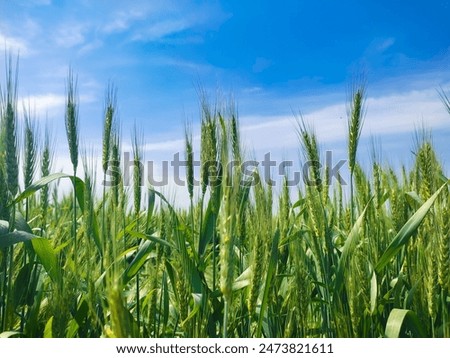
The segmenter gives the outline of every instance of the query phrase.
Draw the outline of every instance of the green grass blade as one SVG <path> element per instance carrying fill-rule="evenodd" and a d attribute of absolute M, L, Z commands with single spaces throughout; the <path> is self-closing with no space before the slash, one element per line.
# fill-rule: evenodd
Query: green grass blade
<path fill-rule="evenodd" d="M 37 236 L 34 235 L 27 232 L 21 231 L 15 231 L 13 232 L 0 235 L 0 248 L 6 248 L 21 242 L 27 242 L 37 237 Z"/>
<path fill-rule="evenodd" d="M 169 261 L 166 261 L 165 264 L 166 271 L 169 278 L 169 281 L 171 284 L 174 295 L 177 300 L 179 299 L 178 291 L 176 285 L 175 271 L 173 267 Z"/>
<path fill-rule="evenodd" d="M 167 247 L 171 249 L 177 249 L 174 245 L 167 241 L 157 237 L 151 235 L 147 235 L 136 231 L 129 230 L 125 230 L 127 234 L 128 234 L 132 237 L 141 239 L 146 240 L 152 241 Z"/>
<path fill-rule="evenodd" d="M 202 306 L 202 298 L 203 298 L 202 294 L 194 293 L 192 294 L 193 302 L 193 307 L 189 314 L 186 318 L 182 323 L 182 325 L 185 325 L 186 323 L 187 322 L 195 317 L 200 310 L 200 309 Z"/>
<path fill-rule="evenodd" d="M 10 205 L 14 205 L 33 195 L 38 191 L 52 182 L 59 179 L 68 178 L 71 180 L 73 185 L 76 189 L 77 201 L 80 208 L 83 213 L 84 211 L 84 195 L 85 185 L 82 179 L 73 176 L 68 174 L 62 173 L 55 173 L 40 179 L 31 185 L 27 188 L 14 199 Z M 93 221 L 93 237 L 96 247 L 102 255 L 102 247 L 100 238 L 98 222 L 96 217 L 94 214 Z"/>
<path fill-rule="evenodd" d="M 79 178 L 72 175 L 68 177 L 72 182 L 76 194 L 78 205 L 80 208 L 83 215 L 85 211 L 84 205 L 85 205 L 84 197 L 85 185 L 84 181 Z M 97 218 L 94 211 L 92 219 L 92 237 L 97 248 L 101 256 L 103 256 L 103 246 L 101 242 L 99 226 Z"/>
<path fill-rule="evenodd" d="M 11 206 L 16 204 L 29 197 L 41 189 L 45 186 L 56 180 L 73 177 L 73 175 L 70 175 L 62 173 L 55 173 L 40 179 L 35 182 L 28 187 L 14 199 L 10 205 Z"/>
<path fill-rule="evenodd" d="M 213 211 L 213 206 L 214 206 L 212 202 L 213 198 L 209 200 L 204 219 L 204 223 L 201 234 L 198 247 L 198 255 L 201 259 L 205 252 L 206 247 L 213 237 L 216 226 L 216 221 L 217 215 Z"/>
<path fill-rule="evenodd" d="M 123 276 L 123 280 L 124 284 L 128 283 L 138 272 L 146 262 L 148 256 L 155 247 L 154 243 L 150 241 L 144 241 L 138 250 L 136 256 L 124 272 Z"/>
<path fill-rule="evenodd" d="M 379 274 L 381 271 L 402 248 L 408 241 L 409 239 L 415 232 L 421 223 L 439 195 L 442 191 L 448 185 L 449 181 L 448 181 L 443 185 L 420 207 L 411 217 L 406 223 L 399 231 L 391 243 L 381 257 L 375 267 L 375 271 Z"/>
<path fill-rule="evenodd" d="M 385 335 L 388 338 L 393 338 L 410 337 L 419 338 L 426 337 L 426 333 L 423 328 L 423 326 L 419 320 L 416 314 L 411 310 L 399 309 L 394 308 L 391 312 L 389 316 L 386 324 Z"/>
<path fill-rule="evenodd" d="M 4 220 L 0 220 L 0 235 L 2 235 L 8 233 L 9 229 L 9 222 Z"/>
<path fill-rule="evenodd" d="M 30 281 L 33 268 L 33 264 L 27 263 L 26 265 L 22 266 L 15 280 L 14 285 L 13 296 L 14 308 L 16 309 L 18 306 L 27 304 L 33 301 L 34 290 Z"/>
<path fill-rule="evenodd" d="M 61 273 L 57 257 L 48 239 L 36 237 L 31 240 L 32 246 L 41 263 L 53 282 L 57 283 L 61 283 Z"/>
<path fill-rule="evenodd" d="M 261 304 L 258 324 L 256 337 L 261 337 L 262 330 L 262 326 L 265 312 L 268 307 L 268 303 L 269 293 L 272 286 L 272 280 L 276 270 L 278 259 L 278 252 L 279 254 L 278 246 L 280 235 L 278 228 L 274 235 L 272 243 L 270 259 L 269 260 L 264 289 L 263 298 Z"/>
<path fill-rule="evenodd" d="M 237 278 L 236 279 L 233 284 L 233 291 L 237 291 L 246 287 L 250 285 L 251 281 L 252 273 L 251 265 Z"/>
<path fill-rule="evenodd" d="M 149 232 L 151 225 L 152 218 L 153 218 L 156 198 L 155 191 L 151 190 L 148 190 L 147 210 L 146 225 L 146 231 Z"/>
<path fill-rule="evenodd" d="M 374 271 L 373 270 L 372 274 L 370 290 L 370 310 L 371 314 L 375 314 L 377 307 L 378 290 L 378 286 L 376 272 Z"/>
<path fill-rule="evenodd" d="M 53 338 L 53 328 L 52 330 L 53 322 L 53 316 L 51 316 L 48 320 L 46 324 L 45 323 L 44 333 L 43 337 L 46 338 Z"/>
<path fill-rule="evenodd" d="M 1 333 L 0 334 L 0 338 L 16 338 L 25 337 L 23 333 L 16 331 L 6 331 Z"/>
<path fill-rule="evenodd" d="M 334 294 L 337 295 L 340 293 L 344 285 L 344 272 L 348 266 L 348 262 L 359 240 L 359 232 L 362 227 L 365 215 L 368 207 L 372 199 L 371 199 L 362 212 L 359 217 L 356 221 L 343 247 L 341 257 L 340 257 L 336 274 L 335 285 L 335 289 Z"/>
<path fill-rule="evenodd" d="M 163 274 L 162 282 L 163 298 L 163 325 L 164 331 L 167 326 L 169 319 L 170 299 L 169 298 L 169 289 L 167 281 L 168 281 L 168 275 L 165 271 Z"/>
<path fill-rule="evenodd" d="M 149 195 L 151 191 L 157 196 L 167 205 L 170 212 L 175 222 L 176 228 L 175 232 L 176 236 L 176 240 L 177 250 L 181 253 L 182 263 L 183 268 L 185 272 L 190 273 L 190 283 L 194 294 L 195 293 L 201 293 L 204 283 L 199 272 L 198 268 L 195 263 L 190 257 L 186 246 L 186 242 L 181 231 L 180 226 L 180 221 L 175 210 L 162 193 L 158 192 L 153 189 L 149 188 Z"/>

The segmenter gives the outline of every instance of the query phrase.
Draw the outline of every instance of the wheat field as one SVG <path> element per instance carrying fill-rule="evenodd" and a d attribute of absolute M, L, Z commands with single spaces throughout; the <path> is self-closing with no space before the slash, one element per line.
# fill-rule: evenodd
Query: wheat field
<path fill-rule="evenodd" d="M 138 164 L 134 166 L 131 186 L 124 185 L 122 166 L 122 137 L 117 117 L 117 95 L 114 85 L 107 86 L 103 122 L 101 173 L 95 171 L 94 159 L 80 146 L 79 109 L 76 76 L 71 70 L 67 76 L 64 120 L 72 172 L 66 173 L 55 172 L 53 139 L 47 130 L 39 130 L 31 110 L 24 109 L 24 118 L 19 118 L 16 68 L 10 58 L 6 65 L 6 79 L 1 85 L 0 203 L 0 333 L 4 337 L 450 337 L 450 200 L 449 181 L 433 147 L 432 137 L 425 131 L 417 133 L 412 168 L 392 168 L 373 158 L 370 171 L 364 171 L 357 159 L 358 145 L 364 120 L 366 92 L 363 85 L 355 86 L 349 104 L 348 129 L 348 155 L 349 185 L 330 184 L 328 171 L 321 170 L 321 154 L 314 127 L 299 118 L 297 122 L 298 142 L 305 160 L 311 163 L 308 184 L 291 190 L 286 176 L 279 195 L 262 180 L 258 170 L 248 173 L 239 166 L 248 159 L 242 149 L 237 112 L 232 104 L 212 105 L 200 97 L 200 148 L 194 148 L 192 129 L 185 127 L 186 188 L 190 202 L 186 208 L 165 197 L 159 189 L 144 184 Z M 132 158 L 137 163 L 143 160 L 142 134 L 136 129 L 132 139 Z M 200 154 L 200 177 L 198 186 L 194 185 L 194 153 L 197 149 Z M 96 177 L 110 178 L 112 184 L 96 190 Z M 71 192 L 65 195 L 58 190 L 59 181 L 71 182 Z M 450 115 L 450 102 L 445 92 L 439 94 Z M 232 161 L 237 164 L 230 170 L 228 164 Z"/>

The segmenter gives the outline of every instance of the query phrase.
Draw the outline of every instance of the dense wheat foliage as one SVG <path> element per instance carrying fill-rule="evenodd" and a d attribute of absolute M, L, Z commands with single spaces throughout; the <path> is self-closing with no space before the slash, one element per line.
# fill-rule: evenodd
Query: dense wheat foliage
<path fill-rule="evenodd" d="M 329 172 L 320 168 L 321 155 L 315 129 L 302 120 L 298 122 L 299 147 L 311 164 L 308 184 L 291 191 L 286 177 L 280 191 L 262 181 L 262 173 L 243 171 L 240 165 L 247 159 L 241 146 L 237 111 L 232 103 L 210 105 L 204 95 L 200 100 L 201 148 L 194 148 L 192 127 L 187 124 L 185 132 L 186 188 L 191 203 L 186 208 L 166 199 L 157 188 L 146 185 L 138 163 L 143 161 L 143 137 L 136 129 L 132 141 L 134 165 L 129 188 L 125 184 L 121 154 L 121 135 L 116 108 L 118 99 L 113 85 L 107 86 L 103 120 L 102 172 L 96 172 L 95 158 L 80 146 L 76 75 L 70 70 L 66 88 L 65 121 L 67 140 L 73 171 L 66 174 L 53 172 L 53 142 L 49 131 L 40 131 L 30 110 L 23 120 L 19 119 L 16 64 L 8 60 L 5 83 L 1 83 L 0 205 L 0 331 L 2 336 L 51 337 L 450 337 L 450 192 L 442 165 L 434 150 L 431 136 L 425 130 L 416 136 L 413 168 L 391 168 L 373 158 L 371 171 L 363 170 L 356 155 L 365 113 L 365 87 L 356 87 L 349 104 L 348 131 L 348 160 L 351 179 L 348 186 L 329 182 Z M 198 187 L 194 187 L 194 154 L 198 150 L 201 162 Z M 55 188 L 59 180 L 73 183 L 72 191 L 64 195 Z M 96 188 L 97 178 L 109 179 L 111 185 Z M 448 96 L 441 90 L 444 105 L 449 108 Z"/>

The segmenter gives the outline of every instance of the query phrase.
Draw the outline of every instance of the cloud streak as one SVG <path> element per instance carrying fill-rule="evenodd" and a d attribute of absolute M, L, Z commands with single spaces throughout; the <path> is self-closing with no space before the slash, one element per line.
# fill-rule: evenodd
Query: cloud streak
<path fill-rule="evenodd" d="M 152 42 L 170 41 L 172 36 L 177 36 L 184 34 L 187 42 L 199 42 L 199 37 L 191 34 L 185 34 L 188 31 L 200 32 L 206 28 L 216 28 L 229 16 L 224 13 L 216 2 L 201 3 L 199 4 L 193 1 L 183 1 L 179 2 L 167 1 L 155 1 L 150 4 L 145 2 L 140 2 L 130 9 L 126 11 L 120 10 L 113 13 L 108 22 L 101 27 L 102 32 L 107 35 L 111 35 L 121 33 L 130 33 L 129 40 L 133 41 Z"/>
<path fill-rule="evenodd" d="M 26 106 L 30 105 L 31 109 L 33 109 L 37 114 L 41 113 L 49 113 L 60 112 L 63 110 L 65 103 L 65 96 L 63 95 L 51 93 L 46 94 L 32 95 L 22 98 L 21 102 Z"/>
<path fill-rule="evenodd" d="M 55 37 L 55 42 L 59 47 L 69 48 L 81 45 L 85 43 L 85 37 L 88 30 L 86 25 L 81 23 L 76 23 L 72 22 L 72 23 L 63 24 L 59 29 Z"/>
<path fill-rule="evenodd" d="M 21 38 L 8 36 L 2 33 L 0 33 L 0 46 L 4 46 L 7 50 L 12 52 L 13 53 L 18 53 L 22 56 L 26 57 L 26 56 L 30 55 L 31 51 L 26 41 L 27 40 L 25 40 Z"/>

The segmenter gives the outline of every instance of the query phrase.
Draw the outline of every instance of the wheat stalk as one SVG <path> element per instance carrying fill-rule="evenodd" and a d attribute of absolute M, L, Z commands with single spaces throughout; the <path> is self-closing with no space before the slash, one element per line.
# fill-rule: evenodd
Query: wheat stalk
<path fill-rule="evenodd" d="M 78 264 L 77 266 L 78 256 L 77 227 L 77 200 L 76 187 L 75 183 L 78 164 L 79 130 L 78 108 L 77 97 L 77 82 L 73 75 L 72 69 L 69 69 L 66 92 L 67 90 L 66 100 L 65 123 L 66 132 L 69 148 L 70 158 L 73 170 L 73 183 L 74 187 L 73 191 L 72 208 L 73 212 L 72 223 L 72 236 L 74 245 L 73 258 L 75 265 L 75 272 L 77 277 Z"/>
<path fill-rule="evenodd" d="M 141 187 L 143 182 L 142 146 L 143 136 L 142 131 L 140 134 L 135 123 L 134 130 L 132 140 L 132 146 L 134 162 L 133 173 L 133 194 L 134 212 L 136 223 L 136 231 L 140 229 L 139 221 L 141 205 L 142 195 Z M 136 316 L 139 333 L 140 331 L 141 324 L 140 299 L 140 286 L 139 273 L 136 278 Z"/>
<path fill-rule="evenodd" d="M 69 72 L 67 82 L 67 87 L 65 120 L 65 124 L 66 132 L 69 148 L 70 158 L 73 168 L 74 177 L 76 173 L 78 166 L 79 144 L 79 122 L 78 111 L 77 88 L 77 79 L 74 77 L 72 69 L 69 69 Z"/>
<path fill-rule="evenodd" d="M 316 135 L 312 127 L 306 123 L 301 116 L 297 118 L 297 134 L 301 144 L 306 161 L 308 161 L 304 164 L 308 166 L 309 172 L 303 174 L 307 175 L 307 178 L 304 178 L 306 185 L 310 187 L 314 188 L 321 193 L 323 185 L 320 172 L 321 163 L 318 145 Z M 310 180 L 309 175 L 312 175 Z"/>
<path fill-rule="evenodd" d="M 190 200 L 192 205 L 193 201 L 194 189 L 194 157 L 192 139 L 192 131 L 190 125 L 186 123 L 185 128 L 185 148 L 186 170 L 187 186 Z"/>
<path fill-rule="evenodd" d="M 50 133 L 47 125 L 46 127 L 44 137 L 44 141 L 43 148 L 41 154 L 41 177 L 46 177 L 50 175 L 53 159 L 54 152 L 52 147 L 50 143 Z M 42 221 L 41 228 L 41 235 L 42 235 L 47 225 L 47 213 L 49 206 L 49 186 L 47 185 L 42 188 L 40 195 L 40 200 Z"/>
<path fill-rule="evenodd" d="M 362 129 L 365 112 L 364 103 L 365 105 L 365 87 L 362 80 L 360 85 L 355 84 L 351 94 L 351 99 L 348 114 L 347 128 L 348 130 L 348 149 L 350 177 L 350 205 L 351 223 L 354 224 L 354 203 L 353 182 L 357 150 Z"/>
<path fill-rule="evenodd" d="M 15 74 L 13 71 L 12 59 L 10 56 L 7 63 L 6 82 L 6 92 L 3 96 L 3 112 L 2 110 L 3 118 L 2 120 L 4 128 L 5 154 L 5 159 L 7 182 L 9 192 L 13 197 L 17 194 L 19 185 L 18 178 L 18 161 L 19 163 L 17 147 L 18 140 L 17 135 L 17 94 L 18 72 L 18 58 L 17 60 Z"/>
<path fill-rule="evenodd" d="M 106 91 L 106 100 L 104 114 L 103 130 L 102 155 L 102 164 L 103 172 L 106 173 L 107 172 L 110 158 L 111 140 L 112 135 L 114 126 L 115 118 L 117 95 L 117 91 L 115 87 L 110 83 Z"/>

